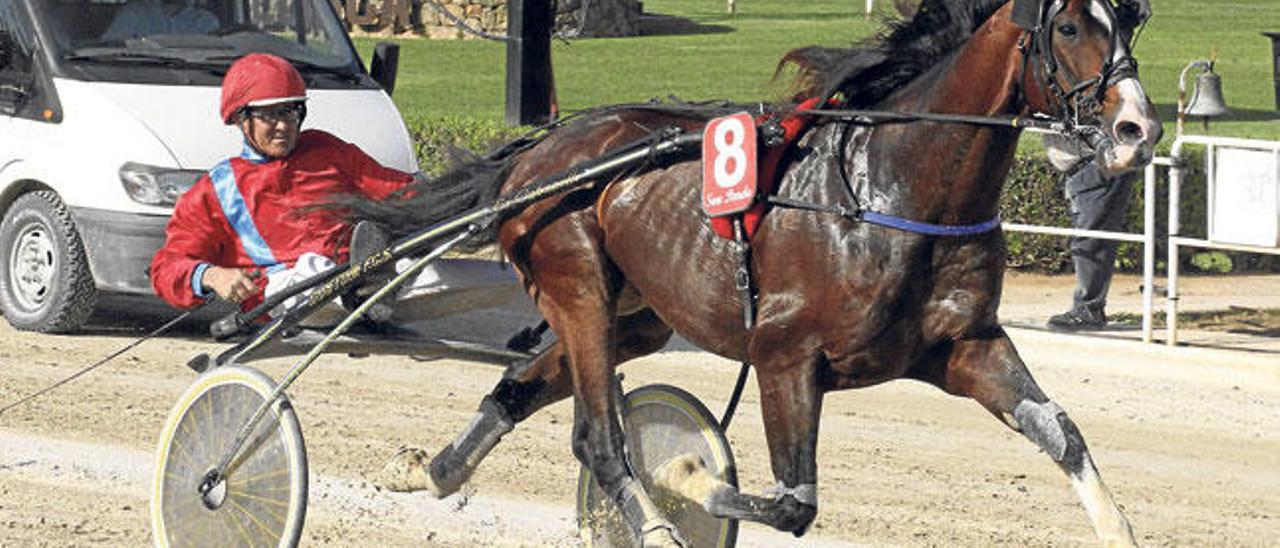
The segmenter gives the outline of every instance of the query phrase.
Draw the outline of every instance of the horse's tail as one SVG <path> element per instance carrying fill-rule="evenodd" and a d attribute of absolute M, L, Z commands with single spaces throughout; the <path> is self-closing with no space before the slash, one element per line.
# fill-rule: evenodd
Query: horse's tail
<path fill-rule="evenodd" d="M 449 151 L 451 168 L 443 174 L 433 177 L 415 173 L 415 181 L 383 199 L 378 200 L 355 194 L 335 196 L 328 206 L 343 211 L 343 215 L 353 223 L 363 220 L 372 220 L 388 230 L 396 238 L 407 236 L 471 210 L 494 202 L 513 165 L 516 154 L 526 147 L 512 147 L 510 145 L 482 157 L 456 147 Z M 466 247 L 477 248 L 493 241 L 493 231 L 472 240 Z"/>

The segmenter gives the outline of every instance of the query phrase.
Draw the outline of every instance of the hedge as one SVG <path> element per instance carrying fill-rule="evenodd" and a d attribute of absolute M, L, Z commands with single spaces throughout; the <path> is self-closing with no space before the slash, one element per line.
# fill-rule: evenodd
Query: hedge
<path fill-rule="evenodd" d="M 1002 216 L 1008 222 L 1065 227 L 1070 226 L 1069 206 L 1062 187 L 1062 177 L 1049 165 L 1042 151 L 1020 151 L 1006 183 L 1002 200 Z M 1066 237 L 1007 232 L 1009 267 L 1031 271 L 1053 273 L 1070 272 L 1072 268 Z M 1180 230 L 1182 237 L 1207 238 L 1207 188 L 1203 157 L 1194 152 L 1184 157 L 1186 167 L 1180 190 Z M 1219 273 L 1255 271 L 1280 272 L 1280 261 L 1277 256 L 1182 248 L 1179 268 L 1186 272 Z M 1163 271 L 1167 265 L 1168 203 L 1168 169 L 1157 169 L 1155 195 L 1156 270 Z M 1138 176 L 1134 181 L 1124 231 L 1137 233 L 1142 231 L 1144 200 L 1144 177 Z M 1134 243 L 1121 243 L 1116 256 L 1117 269 L 1122 272 L 1142 272 L 1142 245 Z"/>
<path fill-rule="evenodd" d="M 1023 147 L 1017 154 L 1002 195 L 1002 216 L 1007 222 L 1064 227 L 1070 226 L 1069 205 L 1063 192 L 1061 175 L 1049 165 L 1042 151 L 1032 147 Z M 450 146 L 483 153 L 525 132 L 529 129 L 510 127 L 496 121 L 456 118 L 411 117 L 406 120 L 422 170 L 435 175 L 447 168 Z M 1066 237 L 1006 232 L 1009 268 L 1046 273 L 1070 273 L 1072 268 Z M 1180 254 L 1180 268 L 1188 272 L 1206 272 L 1219 273 L 1249 271 L 1280 272 L 1280 262 L 1276 256 L 1199 250 L 1189 250 Z M 1189 166 L 1181 188 L 1181 225 L 1184 236 L 1205 238 L 1206 188 L 1202 159 L 1192 155 L 1188 157 Z M 1167 254 L 1163 241 L 1167 232 L 1167 170 L 1161 169 L 1157 171 L 1156 196 L 1157 270 L 1164 270 Z M 1143 210 L 1143 176 L 1135 178 L 1125 231 L 1136 232 L 1141 231 Z M 1117 254 L 1117 269 L 1123 272 L 1141 272 L 1142 248 L 1140 244 L 1122 243 Z"/>

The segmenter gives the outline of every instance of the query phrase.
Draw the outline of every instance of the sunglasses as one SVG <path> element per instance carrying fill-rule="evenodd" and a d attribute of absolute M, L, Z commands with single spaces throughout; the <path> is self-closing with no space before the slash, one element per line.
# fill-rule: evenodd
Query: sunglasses
<path fill-rule="evenodd" d="M 306 111 L 306 106 L 300 103 L 248 109 L 248 116 L 267 123 L 272 124 L 283 122 L 294 124 L 299 123 L 305 117 Z"/>

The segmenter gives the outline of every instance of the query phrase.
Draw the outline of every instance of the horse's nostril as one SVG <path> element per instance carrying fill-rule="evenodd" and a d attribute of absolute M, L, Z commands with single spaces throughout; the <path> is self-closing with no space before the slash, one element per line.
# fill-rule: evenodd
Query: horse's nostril
<path fill-rule="evenodd" d="M 1114 131 L 1117 138 L 1122 144 L 1135 145 L 1141 143 L 1145 137 L 1145 133 L 1139 124 L 1129 121 L 1121 121 L 1115 125 Z"/>

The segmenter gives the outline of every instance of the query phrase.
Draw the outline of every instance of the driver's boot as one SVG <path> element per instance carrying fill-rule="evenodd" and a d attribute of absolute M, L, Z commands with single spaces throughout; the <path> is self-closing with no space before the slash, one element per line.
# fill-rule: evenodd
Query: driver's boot
<path fill-rule="evenodd" d="M 360 221 L 354 226 L 349 251 L 350 263 L 353 265 L 362 263 L 387 249 L 390 243 L 389 233 L 374 221 Z M 350 309 L 354 309 L 364 302 L 367 298 L 389 282 L 396 275 L 394 261 L 389 261 L 376 269 L 364 274 L 361 283 L 344 297 L 344 304 Z M 388 322 L 392 315 L 395 295 L 387 295 L 370 307 L 365 313 L 366 318 L 375 322 Z"/>

